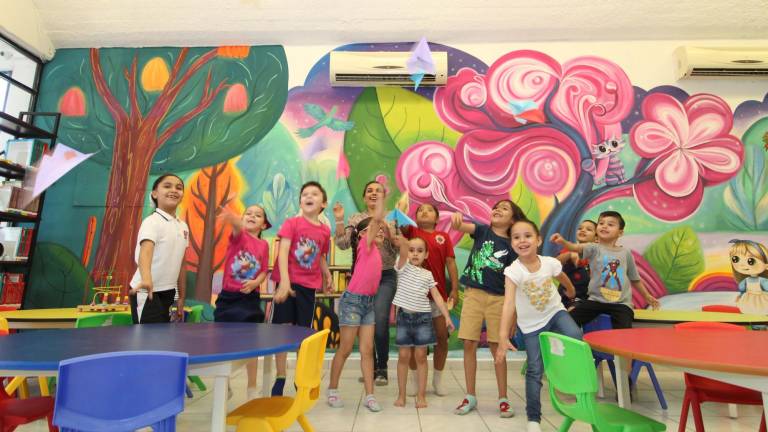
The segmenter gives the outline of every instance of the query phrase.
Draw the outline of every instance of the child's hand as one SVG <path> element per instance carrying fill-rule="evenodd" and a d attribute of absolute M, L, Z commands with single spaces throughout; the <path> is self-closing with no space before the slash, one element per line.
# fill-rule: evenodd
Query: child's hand
<path fill-rule="evenodd" d="M 645 297 L 646 300 L 652 308 L 654 310 L 655 310 L 659 309 L 660 305 L 659 301 L 656 298 L 649 294 L 649 295 Z"/>
<path fill-rule="evenodd" d="M 332 275 L 330 271 L 326 271 L 324 281 L 324 293 L 328 293 L 332 292 L 333 282 L 333 280 Z"/>
<path fill-rule="evenodd" d="M 401 196 L 401 197 L 396 204 L 396 208 L 402 212 L 407 214 L 409 209 L 409 195 L 407 189 Z"/>
<path fill-rule="evenodd" d="M 506 354 L 508 350 L 516 351 L 516 348 L 509 342 L 508 338 L 503 338 L 505 339 L 500 340 L 497 347 L 496 354 L 494 357 L 494 361 L 497 365 L 506 362 Z"/>
<path fill-rule="evenodd" d="M 339 202 L 338 201 L 334 204 L 333 209 L 333 214 L 336 221 L 341 221 L 343 224 L 344 213 L 344 209 L 343 205 Z"/>
<path fill-rule="evenodd" d="M 557 244 L 563 245 L 565 241 L 565 240 L 559 233 L 555 233 L 550 237 L 550 241 Z"/>
<path fill-rule="evenodd" d="M 281 281 L 279 285 L 277 290 L 274 295 L 273 300 L 276 304 L 279 304 L 285 302 L 289 296 L 295 296 L 295 293 L 288 282 Z"/>
<path fill-rule="evenodd" d="M 255 280 L 246 280 L 242 282 L 242 286 L 240 290 L 240 292 L 244 294 L 248 294 L 255 291 L 259 291 L 259 284 L 257 284 Z"/>
<path fill-rule="evenodd" d="M 460 213 L 453 213 L 451 216 L 451 227 L 454 229 L 459 229 L 463 222 L 463 215 Z"/>
<path fill-rule="evenodd" d="M 450 317 L 445 317 L 446 322 L 446 326 L 448 330 L 449 333 L 455 331 L 455 327 Z"/>
<path fill-rule="evenodd" d="M 153 299 L 153 284 L 151 280 L 147 281 L 142 280 L 136 287 L 131 289 L 129 292 L 130 295 L 135 295 L 139 292 L 143 290 L 147 292 L 149 301 Z"/>

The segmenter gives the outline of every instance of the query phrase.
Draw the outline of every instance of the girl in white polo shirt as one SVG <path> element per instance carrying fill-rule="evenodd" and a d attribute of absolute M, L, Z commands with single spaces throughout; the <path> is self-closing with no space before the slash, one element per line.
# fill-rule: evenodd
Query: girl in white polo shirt
<path fill-rule="evenodd" d="M 183 312 L 186 286 L 183 262 L 186 249 L 188 245 L 189 231 L 187 224 L 176 217 L 176 210 L 184 195 L 184 183 L 177 175 L 168 173 L 161 175 L 153 184 L 151 198 L 156 207 L 155 211 L 143 220 L 139 230 L 135 252 L 135 259 L 138 267 L 130 283 L 130 297 L 132 317 L 135 324 L 170 322 L 170 309 L 173 303 L 177 287 L 179 292 L 178 309 L 180 316 Z"/>

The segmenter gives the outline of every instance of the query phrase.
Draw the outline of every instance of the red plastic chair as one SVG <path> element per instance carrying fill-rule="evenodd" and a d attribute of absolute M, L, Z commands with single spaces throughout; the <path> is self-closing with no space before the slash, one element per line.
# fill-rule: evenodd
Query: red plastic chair
<path fill-rule="evenodd" d="M 729 305 L 705 305 L 700 308 L 704 312 L 713 312 L 734 313 L 742 313 L 738 307 Z"/>
<path fill-rule="evenodd" d="M 685 432 L 689 407 L 692 406 L 696 432 L 705 432 L 700 404 L 704 402 L 712 402 L 763 406 L 762 394 L 758 391 L 691 374 L 685 373 L 684 376 L 686 385 L 678 432 Z M 704 331 L 711 330 L 747 331 L 747 328 L 733 324 L 714 322 L 687 322 L 674 325 L 676 330 L 700 330 Z M 759 431 L 766 432 L 766 426 L 765 413 L 763 413 Z"/>

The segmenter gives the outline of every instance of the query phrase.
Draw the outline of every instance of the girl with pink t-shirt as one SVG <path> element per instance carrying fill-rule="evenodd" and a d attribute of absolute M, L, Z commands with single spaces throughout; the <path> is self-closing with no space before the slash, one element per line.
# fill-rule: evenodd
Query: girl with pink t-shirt
<path fill-rule="evenodd" d="M 382 267 L 382 258 L 378 247 L 383 242 L 389 230 L 385 227 L 383 203 L 377 201 L 373 216 L 363 220 L 355 227 L 352 237 L 352 246 L 356 253 L 354 271 L 349 285 L 340 299 L 339 307 L 340 345 L 333 358 L 327 400 L 329 406 L 337 408 L 344 407 L 338 388 L 340 376 L 345 362 L 353 348 L 355 338 L 359 337 L 359 349 L 361 357 L 361 367 L 366 395 L 364 401 L 365 407 L 374 413 L 382 410 L 374 396 L 373 373 L 373 350 L 375 321 L 374 312 L 374 298 L 380 282 Z M 343 211 L 338 202 L 334 208 L 334 212 Z"/>
<path fill-rule="evenodd" d="M 257 205 L 248 207 L 242 217 L 225 210 L 220 217 L 232 226 L 225 257 L 222 290 L 217 297 L 214 322 L 249 322 L 260 323 L 264 322 L 264 314 L 261 308 L 259 287 L 266 278 L 269 255 L 269 244 L 261 238 L 261 232 L 271 227 L 263 208 Z M 249 400 L 257 396 L 256 384 L 257 376 L 257 360 L 251 360 L 246 364 L 248 378 L 247 395 Z"/>

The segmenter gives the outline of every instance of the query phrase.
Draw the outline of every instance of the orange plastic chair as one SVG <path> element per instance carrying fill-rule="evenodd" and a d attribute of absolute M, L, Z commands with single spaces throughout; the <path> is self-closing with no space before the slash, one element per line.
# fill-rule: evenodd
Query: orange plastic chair
<path fill-rule="evenodd" d="M 282 396 L 256 399 L 249 401 L 232 411 L 227 417 L 227 425 L 236 425 L 238 432 L 255 431 L 279 431 L 286 430 L 294 421 L 298 421 L 304 431 L 309 432 L 314 430 L 304 415 L 317 403 L 320 393 L 320 385 L 327 340 L 330 330 L 326 329 L 311 335 L 303 341 L 299 350 L 296 366 L 296 375 L 295 379 L 297 390 L 295 398 Z"/>
<path fill-rule="evenodd" d="M 741 311 L 738 307 L 729 305 L 705 305 L 700 308 L 704 312 L 713 312 L 734 313 L 741 313 Z"/>
<path fill-rule="evenodd" d="M 697 432 L 704 432 L 704 427 L 700 404 L 704 402 L 711 402 L 754 405 L 763 406 L 762 394 L 758 391 L 691 374 L 685 372 L 684 376 L 686 385 L 678 432 L 685 432 L 689 407 L 692 407 L 695 426 Z M 733 324 L 716 322 L 686 322 L 674 325 L 675 330 L 704 330 L 748 331 L 745 327 Z M 766 432 L 766 426 L 765 413 L 763 413 L 759 430 L 761 432 Z"/>

